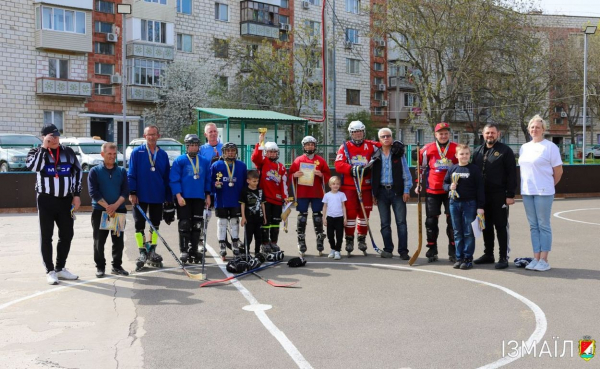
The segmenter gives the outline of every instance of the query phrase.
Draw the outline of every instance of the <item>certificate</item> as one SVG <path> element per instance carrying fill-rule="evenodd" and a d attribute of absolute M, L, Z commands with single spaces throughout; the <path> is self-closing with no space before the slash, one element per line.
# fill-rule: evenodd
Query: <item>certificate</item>
<path fill-rule="evenodd" d="M 313 186 L 314 184 L 314 180 L 316 165 L 311 163 L 300 163 L 300 167 L 299 169 L 303 174 L 302 176 L 298 178 L 298 185 L 309 186 Z"/>

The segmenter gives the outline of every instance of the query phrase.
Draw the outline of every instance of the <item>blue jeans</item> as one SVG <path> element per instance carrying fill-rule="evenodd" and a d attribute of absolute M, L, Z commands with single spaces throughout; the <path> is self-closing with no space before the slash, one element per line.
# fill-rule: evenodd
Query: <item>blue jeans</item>
<path fill-rule="evenodd" d="M 454 233 L 454 238 L 456 249 L 456 255 L 457 259 L 467 259 L 472 260 L 475 248 L 475 239 L 471 223 L 475 220 L 477 213 L 477 207 L 476 200 L 462 201 L 456 201 L 450 200 L 450 211 Z"/>
<path fill-rule="evenodd" d="M 392 253 L 394 249 L 392 238 L 391 221 L 391 215 L 390 206 L 393 211 L 397 228 L 399 242 L 398 249 L 399 254 L 403 254 L 408 253 L 408 238 L 406 218 L 406 204 L 403 200 L 402 195 L 396 195 L 392 189 L 386 189 L 382 187 L 379 192 L 377 198 L 378 204 L 377 204 L 380 216 L 381 224 L 381 233 L 384 243 L 384 251 Z"/>
<path fill-rule="evenodd" d="M 530 226 L 531 240 L 534 253 L 545 252 L 551 251 L 552 237 L 551 222 L 550 224 L 551 211 L 554 195 L 522 195 L 522 196 L 527 218 Z"/>
<path fill-rule="evenodd" d="M 297 198 L 297 203 L 296 210 L 301 213 L 309 212 L 308 211 L 309 205 L 309 203 L 313 213 L 321 212 L 323 208 L 323 205 L 322 198 L 299 198 L 298 200 Z"/>

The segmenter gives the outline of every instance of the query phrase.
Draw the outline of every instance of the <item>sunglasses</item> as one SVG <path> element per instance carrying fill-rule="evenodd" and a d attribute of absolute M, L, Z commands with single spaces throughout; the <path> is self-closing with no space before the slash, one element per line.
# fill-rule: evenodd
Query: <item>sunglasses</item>
<path fill-rule="evenodd" d="M 391 136 L 393 135 L 381 135 L 380 138 L 384 139 L 389 138 L 393 137 Z"/>

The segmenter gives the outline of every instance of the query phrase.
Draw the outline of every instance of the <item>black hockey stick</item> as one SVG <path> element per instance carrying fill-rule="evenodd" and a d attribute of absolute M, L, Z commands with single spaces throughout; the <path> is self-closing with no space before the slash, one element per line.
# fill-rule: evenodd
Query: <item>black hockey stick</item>
<path fill-rule="evenodd" d="M 358 196 L 362 211 L 367 225 L 368 233 L 370 237 L 372 244 L 373 249 L 380 255 L 383 251 L 377 247 L 374 240 L 369 223 L 362 196 L 362 192 L 361 187 L 362 179 L 364 172 L 364 166 L 361 171 L 360 180 L 360 184 L 357 179 L 357 178 L 351 175 L 353 178 L 355 186 Z M 349 151 L 345 142 L 344 141 L 343 145 L 346 156 L 348 163 L 352 166 L 350 159 Z"/>
<path fill-rule="evenodd" d="M 417 195 L 418 217 L 418 246 L 416 251 L 411 258 L 408 263 L 411 267 L 415 263 L 422 249 L 422 202 L 421 195 L 422 187 L 421 189 L 422 181 L 422 177 L 420 161 L 420 146 L 417 142 L 417 168 L 416 172 L 417 178 L 417 188 L 418 190 Z"/>
<path fill-rule="evenodd" d="M 198 280 L 203 279 L 207 279 L 203 273 L 199 274 L 193 274 L 186 270 L 185 266 L 179 258 L 175 254 L 169 246 L 166 241 L 161 235 L 155 227 L 150 220 L 147 215 L 139 205 L 140 204 L 135 204 L 136 207 L 140 213 L 142 215 L 153 231 L 161 240 L 166 248 L 173 257 L 181 267 L 185 273 L 189 278 Z"/>
<path fill-rule="evenodd" d="M 204 277 L 201 279 L 206 279 L 205 268 L 206 246 L 207 242 L 207 238 L 208 218 L 209 210 L 205 208 L 203 214 L 204 218 L 203 231 L 203 239 L 202 260 L 202 268 L 201 275 Z"/>
<path fill-rule="evenodd" d="M 257 271 L 262 270 L 280 263 L 284 260 L 279 260 L 266 265 L 255 268 L 245 272 L 222 279 L 218 280 L 208 281 L 201 284 L 200 283 L 200 287 L 203 287 L 218 283 L 225 282 L 250 274 Z"/>

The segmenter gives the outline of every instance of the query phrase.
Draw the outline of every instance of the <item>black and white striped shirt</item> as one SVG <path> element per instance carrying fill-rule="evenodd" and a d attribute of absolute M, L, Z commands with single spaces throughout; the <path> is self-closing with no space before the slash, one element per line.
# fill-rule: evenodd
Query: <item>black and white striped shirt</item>
<path fill-rule="evenodd" d="M 48 149 L 40 147 L 31 149 L 28 154 L 26 165 L 29 170 L 37 172 L 37 178 L 35 187 L 37 194 L 47 194 L 55 197 L 80 196 L 82 188 L 82 172 L 80 164 L 73 150 L 67 146 L 60 145 L 58 149 Z"/>

